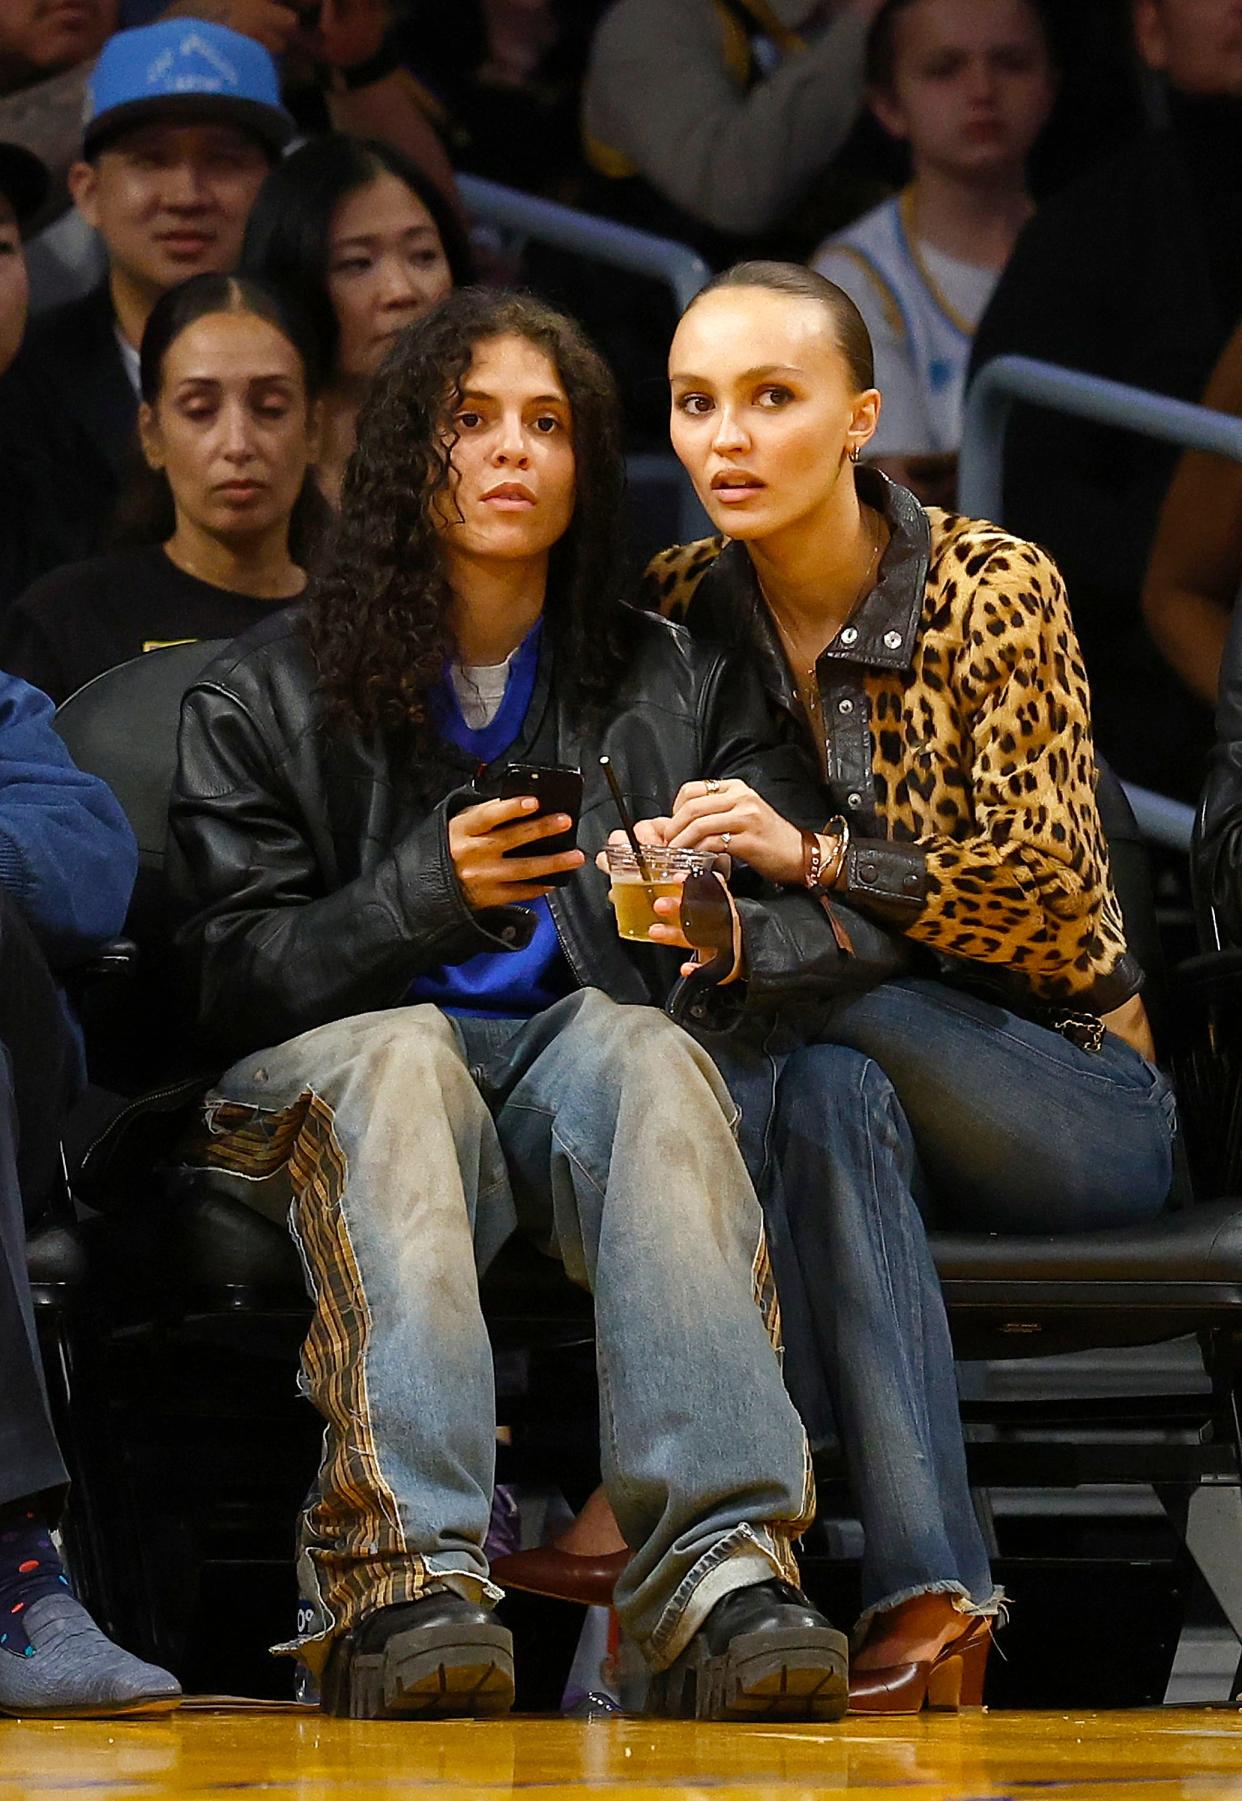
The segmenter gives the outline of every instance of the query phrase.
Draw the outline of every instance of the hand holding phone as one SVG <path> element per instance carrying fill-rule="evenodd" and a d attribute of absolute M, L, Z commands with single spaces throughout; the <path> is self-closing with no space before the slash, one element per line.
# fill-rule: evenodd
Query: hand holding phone
<path fill-rule="evenodd" d="M 541 855 L 555 855 L 575 849 L 583 792 L 583 777 L 578 769 L 528 764 L 509 764 L 501 776 L 500 795 L 502 799 L 531 796 L 538 801 L 538 809 L 531 817 L 543 819 L 556 815 L 567 816 L 571 822 L 570 826 L 541 842 L 538 850 Z M 572 871 L 558 876 L 555 885 L 563 885 Z M 519 846 L 504 853 L 508 857 L 522 854 Z"/>
<path fill-rule="evenodd" d="M 478 911 L 537 898 L 568 879 L 586 860 L 574 846 L 581 801 L 580 772 L 514 765 L 504 772 L 501 797 L 458 812 L 449 822 L 449 846 L 457 879 L 471 909 Z M 571 803 L 567 811 L 556 809 L 558 797 Z M 576 778 L 566 783 L 546 778 Z"/>

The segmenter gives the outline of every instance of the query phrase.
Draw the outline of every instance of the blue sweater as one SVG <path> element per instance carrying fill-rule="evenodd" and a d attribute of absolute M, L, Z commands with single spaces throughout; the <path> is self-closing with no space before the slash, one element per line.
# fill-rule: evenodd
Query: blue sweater
<path fill-rule="evenodd" d="M 427 971 L 412 983 L 409 1000 L 434 1003 L 450 1014 L 500 1018 L 528 1018 L 537 1014 L 571 991 L 574 985 L 545 896 L 523 904 L 536 922 L 529 942 L 521 950 L 479 953 L 462 962 Z M 499 711 L 487 726 L 474 730 L 466 724 L 449 679 L 442 680 L 431 696 L 433 715 L 443 737 L 484 766 L 502 757 L 519 736 L 533 695 L 538 667 L 541 621 L 533 628 L 514 655 Z"/>
<path fill-rule="evenodd" d="M 52 724 L 53 704 L 43 693 L 17 678 L 0 671 L 0 886 L 15 899 L 54 968 L 81 958 L 118 933 L 123 925 L 137 870 L 137 847 L 126 817 L 104 782 L 77 769 Z"/>

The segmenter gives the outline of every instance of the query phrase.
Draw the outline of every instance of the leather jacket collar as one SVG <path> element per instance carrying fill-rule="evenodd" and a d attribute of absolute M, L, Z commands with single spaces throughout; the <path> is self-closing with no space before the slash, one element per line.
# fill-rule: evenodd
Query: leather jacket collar
<path fill-rule="evenodd" d="M 927 514 L 915 497 L 879 472 L 862 466 L 856 474 L 863 501 L 880 511 L 891 532 L 875 584 L 819 658 L 820 684 L 833 679 L 832 664 L 894 670 L 911 667 L 921 618 L 930 557 L 930 528 Z M 763 601 L 753 564 L 743 542 L 730 541 L 699 583 L 686 619 L 691 629 L 757 655 L 764 686 L 788 711 L 798 711 L 797 691 L 770 614 Z"/>

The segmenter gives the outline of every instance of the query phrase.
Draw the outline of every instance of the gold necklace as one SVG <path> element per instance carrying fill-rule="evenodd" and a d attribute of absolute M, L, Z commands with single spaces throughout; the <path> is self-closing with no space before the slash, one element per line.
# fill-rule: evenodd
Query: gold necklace
<path fill-rule="evenodd" d="M 787 651 L 789 663 L 804 710 L 813 726 L 818 726 L 822 719 L 822 704 L 817 671 L 818 657 L 826 646 L 822 644 L 816 656 L 804 670 L 800 667 L 797 642 L 759 581 L 760 592 Z M 876 511 L 871 554 L 863 581 L 842 625 L 848 622 L 871 589 L 878 559 L 883 532 L 883 517 Z"/>

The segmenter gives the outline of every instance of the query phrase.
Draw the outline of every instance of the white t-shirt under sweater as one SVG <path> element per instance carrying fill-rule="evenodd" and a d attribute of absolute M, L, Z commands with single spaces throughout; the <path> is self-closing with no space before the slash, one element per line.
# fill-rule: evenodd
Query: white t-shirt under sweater
<path fill-rule="evenodd" d="M 884 398 L 880 422 L 870 448 L 874 456 L 955 453 L 960 443 L 964 394 L 973 334 L 999 280 L 999 271 L 961 261 L 914 237 L 912 189 L 872 210 L 820 247 L 812 267 L 848 292 L 865 319 L 875 347 L 876 384 Z"/>
<path fill-rule="evenodd" d="M 462 665 L 454 661 L 449 672 L 451 683 L 465 723 L 471 730 L 480 731 L 486 728 L 496 716 L 504 698 L 513 659 L 512 655 L 498 665 Z"/>

